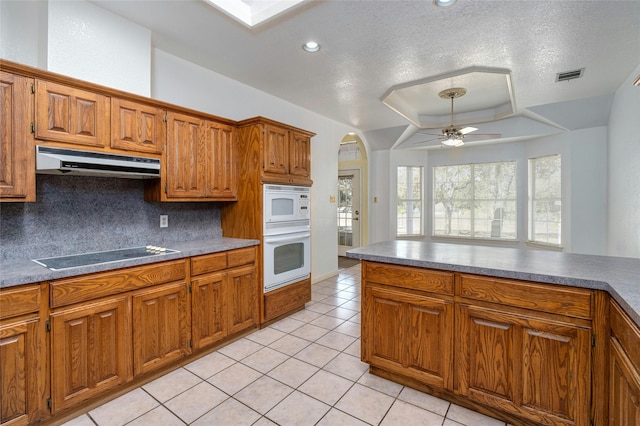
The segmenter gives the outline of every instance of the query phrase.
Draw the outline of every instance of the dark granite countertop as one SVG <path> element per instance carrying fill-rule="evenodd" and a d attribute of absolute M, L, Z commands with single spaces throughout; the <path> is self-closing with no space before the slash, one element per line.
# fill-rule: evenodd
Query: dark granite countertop
<path fill-rule="evenodd" d="M 106 271 L 128 267 L 178 259 L 256 245 L 260 244 L 258 240 L 227 238 L 217 238 L 212 239 L 165 244 L 166 247 L 178 251 L 174 253 L 107 263 L 52 271 L 28 259 L 22 261 L 0 262 L 0 288 L 4 288 L 23 284 L 40 282 L 98 272 Z"/>
<path fill-rule="evenodd" d="M 347 256 L 364 260 L 474 274 L 580 287 L 607 291 L 620 305 L 636 324 L 640 327 L 640 259 L 565 253 L 550 251 L 507 248 L 397 240 L 381 242 L 347 251 Z"/>

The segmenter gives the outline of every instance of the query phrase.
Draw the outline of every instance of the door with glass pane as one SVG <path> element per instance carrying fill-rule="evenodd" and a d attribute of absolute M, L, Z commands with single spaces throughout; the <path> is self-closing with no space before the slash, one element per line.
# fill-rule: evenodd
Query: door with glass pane
<path fill-rule="evenodd" d="M 338 236 L 338 256 L 345 256 L 347 250 L 360 246 L 360 215 L 361 211 L 360 200 L 360 170 L 340 170 L 338 180 L 337 220 Z"/>

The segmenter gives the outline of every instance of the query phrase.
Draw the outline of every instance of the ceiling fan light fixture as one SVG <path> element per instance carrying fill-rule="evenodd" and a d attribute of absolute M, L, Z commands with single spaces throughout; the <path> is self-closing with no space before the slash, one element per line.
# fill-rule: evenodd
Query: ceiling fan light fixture
<path fill-rule="evenodd" d="M 462 139 L 452 135 L 445 139 L 441 140 L 441 143 L 446 146 L 453 147 L 458 147 L 464 145 L 464 143 Z"/>
<path fill-rule="evenodd" d="M 439 7 L 448 7 L 454 4 L 457 0 L 434 0 L 434 4 Z"/>
<path fill-rule="evenodd" d="M 314 53 L 319 51 L 320 49 L 320 44 L 314 41 L 309 41 L 305 43 L 304 43 L 302 47 L 306 52 Z"/>

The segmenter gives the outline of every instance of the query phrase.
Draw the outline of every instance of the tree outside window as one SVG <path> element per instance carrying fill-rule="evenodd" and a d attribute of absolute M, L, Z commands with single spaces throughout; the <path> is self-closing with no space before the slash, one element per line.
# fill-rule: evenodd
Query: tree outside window
<path fill-rule="evenodd" d="M 561 246 L 561 218 L 562 214 L 561 185 L 561 155 L 553 155 L 529 159 L 529 241 L 557 246 Z"/>
<path fill-rule="evenodd" d="M 423 235 L 423 196 L 422 180 L 423 172 L 423 167 L 419 166 L 398 166 L 397 171 L 397 236 L 416 236 Z"/>
<path fill-rule="evenodd" d="M 513 240 L 517 239 L 516 176 L 516 161 L 490 163 L 437 166 L 433 168 L 434 177 L 433 198 L 434 211 L 433 218 L 433 236 L 439 236 L 490 239 Z"/>

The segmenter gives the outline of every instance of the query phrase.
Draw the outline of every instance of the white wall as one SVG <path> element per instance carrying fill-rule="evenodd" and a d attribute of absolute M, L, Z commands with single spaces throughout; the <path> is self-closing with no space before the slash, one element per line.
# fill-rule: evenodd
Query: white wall
<path fill-rule="evenodd" d="M 51 71 L 110 87 L 145 96 L 150 95 L 151 34 L 149 30 L 86 1 L 48 1 L 48 52 L 47 68 Z"/>
<path fill-rule="evenodd" d="M 9 60 L 34 67 L 46 69 L 47 21 L 47 13 L 48 3 L 44 1 L 12 1 L 2 0 L 0 4 L 0 57 Z"/>
<path fill-rule="evenodd" d="M 608 171 L 608 212 L 607 235 L 607 255 L 640 258 L 640 87 L 636 87 L 631 84 L 640 73 L 640 64 L 629 76 L 616 92 L 611 109 L 609 124 Z"/>
<path fill-rule="evenodd" d="M 388 240 L 395 238 L 395 234 L 390 234 L 390 191 L 396 189 L 390 187 L 389 181 L 390 157 L 390 151 L 380 151 L 374 151 L 369 154 L 370 195 L 369 200 L 370 204 L 369 241 L 371 243 Z"/>

